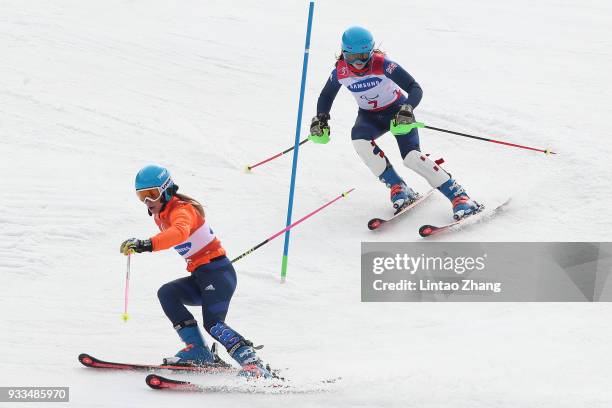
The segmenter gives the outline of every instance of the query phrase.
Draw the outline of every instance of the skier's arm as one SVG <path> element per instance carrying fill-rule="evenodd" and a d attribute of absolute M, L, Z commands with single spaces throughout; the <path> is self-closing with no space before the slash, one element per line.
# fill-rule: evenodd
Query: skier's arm
<path fill-rule="evenodd" d="M 319 96 L 317 104 L 317 117 L 321 114 L 326 114 L 328 117 L 334 100 L 341 86 L 340 82 L 338 81 L 337 77 L 336 68 L 332 72 Z"/>
<path fill-rule="evenodd" d="M 411 75 L 395 62 L 385 59 L 384 68 L 385 75 L 398 85 L 403 90 L 408 93 L 408 98 L 405 104 L 409 104 L 415 109 L 421 101 L 423 95 L 423 91 L 421 87 Z"/>
<path fill-rule="evenodd" d="M 170 248 L 175 246 L 186 240 L 190 236 L 191 226 L 194 220 L 192 218 L 192 213 L 185 207 L 180 207 L 173 210 L 170 217 L 171 227 L 163 231 L 151 238 L 153 251 L 158 251 Z"/>

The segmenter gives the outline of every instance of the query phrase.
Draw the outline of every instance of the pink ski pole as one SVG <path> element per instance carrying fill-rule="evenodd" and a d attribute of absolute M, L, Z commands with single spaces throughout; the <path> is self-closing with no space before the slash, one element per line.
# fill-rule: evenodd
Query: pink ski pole
<path fill-rule="evenodd" d="M 252 165 L 247 165 L 246 168 L 247 171 L 251 171 L 254 168 L 273 160 L 293 150 L 294 150 L 295 146 L 293 146 L 289 148 L 268 158 L 261 161 Z M 307 142 L 309 139 L 307 138 L 298 143 L 300 146 Z"/>
<path fill-rule="evenodd" d="M 125 323 L 129 318 L 128 310 L 129 288 L 130 270 L 131 252 L 127 257 L 127 262 L 126 277 L 125 282 L 124 303 L 124 311 L 122 315 L 122 318 Z"/>

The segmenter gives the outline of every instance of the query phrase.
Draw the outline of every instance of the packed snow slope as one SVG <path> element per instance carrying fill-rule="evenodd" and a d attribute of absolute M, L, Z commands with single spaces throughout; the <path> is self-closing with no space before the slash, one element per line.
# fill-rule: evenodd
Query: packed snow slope
<path fill-rule="evenodd" d="M 414 241 L 421 223 L 442 223 L 450 218 L 450 205 L 439 195 L 391 228 L 373 234 L 365 228 L 368 218 L 390 214 L 387 189 L 375 179 L 354 152 L 349 138 L 357 107 L 347 91 L 342 89 L 331 112 L 332 142 L 325 146 L 308 143 L 300 149 L 294 220 L 352 186 L 355 192 L 293 230 L 287 284 L 279 285 L 282 237 L 235 264 L 240 278 L 227 321 L 254 342 L 265 344 L 261 357 L 299 382 L 342 376 L 332 393 L 309 395 L 182 395 L 158 393 L 147 388 L 140 373 L 103 373 L 81 367 L 75 358 L 81 351 L 112 360 L 156 362 L 182 347 L 159 305 L 155 292 L 162 283 L 185 275 L 183 261 L 173 252 L 137 255 L 132 260 L 130 322 L 121 322 L 125 260 L 117 251 L 124 238 L 151 236 L 157 230 L 133 191 L 133 178 L 138 168 L 153 162 L 169 167 L 182 191 L 203 201 L 211 224 L 233 257 L 284 227 L 291 165 L 289 154 L 247 174 L 243 168 L 293 144 L 308 2 L 112 0 L 84 1 L 3 0 L 0 4 L 0 274 L 0 385 L 70 385 L 72 407 L 165 407 L 178 404 L 214 407 L 334 406 L 469 407 L 608 407 L 612 401 L 609 343 L 612 327 L 609 304 L 462 304 L 360 304 L 360 242 L 365 241 Z M 512 196 L 511 208 L 495 220 L 439 239 L 459 241 L 609 241 L 612 228 L 609 121 L 612 62 L 611 3 L 606 1 L 375 1 L 318 1 L 315 11 L 302 133 L 305 137 L 319 92 L 332 68 L 342 30 L 355 23 L 371 28 L 380 47 L 418 79 L 425 93 L 416 113 L 424 123 L 558 151 L 552 156 L 422 130 L 421 149 L 446 160 L 446 166 L 475 199 L 494 204 Z M 379 143 L 411 186 L 425 192 L 425 182 L 402 166 L 394 139 L 386 134 Z M 214 383 L 215 379 L 196 377 L 197 381 Z"/>

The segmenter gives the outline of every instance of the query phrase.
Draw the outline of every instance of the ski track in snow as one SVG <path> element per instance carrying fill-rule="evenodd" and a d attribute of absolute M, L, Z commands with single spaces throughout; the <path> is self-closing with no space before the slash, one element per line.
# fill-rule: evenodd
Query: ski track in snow
<path fill-rule="evenodd" d="M 387 191 L 359 161 L 348 138 L 357 108 L 345 89 L 339 93 L 331 113 L 332 142 L 325 146 L 307 144 L 301 147 L 294 220 L 352 186 L 355 192 L 293 230 L 287 284 L 278 285 L 283 239 L 272 242 L 236 264 L 240 280 L 227 321 L 253 341 L 267 345 L 259 354 L 299 385 L 331 377 L 343 377 L 328 393 L 304 395 L 179 395 L 148 390 L 142 373 L 101 372 L 81 367 L 76 358 L 81 351 L 114 361 L 156 362 L 181 347 L 157 302 L 156 291 L 161 284 L 184 275 L 182 261 L 171 253 L 143 254 L 132 259 L 129 323 L 121 322 L 125 261 L 117 252 L 122 239 L 151 236 L 156 229 L 132 191 L 135 171 L 151 161 L 169 166 L 182 190 L 203 200 L 213 227 L 234 257 L 284 227 L 291 161 L 290 154 L 246 174 L 243 168 L 293 144 L 306 11 L 306 2 L 167 3 L 159 0 L 61 1 L 56 2 L 5 0 L 0 5 L 0 169 L 3 175 L 0 203 L 0 272 L 4 278 L 0 290 L 0 385 L 70 385 L 71 406 L 163 407 L 173 404 L 275 406 L 520 407 L 607 407 L 611 403 L 609 340 L 612 329 L 608 304 L 364 304 L 360 303 L 360 241 L 418 240 L 419 225 L 448 223 L 451 208 L 439 194 L 386 230 L 372 234 L 365 225 L 370 218 L 391 215 Z M 446 166 L 474 198 L 487 204 L 513 198 L 507 210 L 493 220 L 435 239 L 455 241 L 607 241 L 612 227 L 611 190 L 607 188 L 611 147 L 607 133 L 609 81 L 612 59 L 608 20 L 612 7 L 605 1 L 485 3 L 469 0 L 460 5 L 447 1 L 401 3 L 384 0 L 375 4 L 359 0 L 350 3 L 321 1 L 316 6 L 303 120 L 305 135 L 320 89 L 331 70 L 341 31 L 354 23 L 367 25 L 390 56 L 416 77 L 426 93 L 416 115 L 426 124 L 558 151 L 559 155 L 549 156 L 422 130 L 422 149 L 446 160 Z M 422 192 L 429 187 L 401 165 L 394 139 L 387 134 L 378 142 L 410 185 Z M 216 384 L 218 379 L 173 374 L 199 383 Z"/>

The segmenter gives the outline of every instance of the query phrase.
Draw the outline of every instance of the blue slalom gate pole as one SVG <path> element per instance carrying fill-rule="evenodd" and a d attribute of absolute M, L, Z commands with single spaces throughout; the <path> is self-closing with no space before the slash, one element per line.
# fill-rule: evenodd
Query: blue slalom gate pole
<path fill-rule="evenodd" d="M 310 42 L 312 24 L 314 7 L 314 1 L 310 1 L 305 46 L 304 52 L 299 102 L 294 145 L 290 189 L 287 214 L 286 227 L 291 226 L 297 167 L 299 149 L 303 107 L 305 88 L 307 73 Z M 281 275 L 281 284 L 285 281 L 287 272 L 290 235 L 291 229 L 286 230 L 284 240 L 284 248 L 282 260 Z"/>

